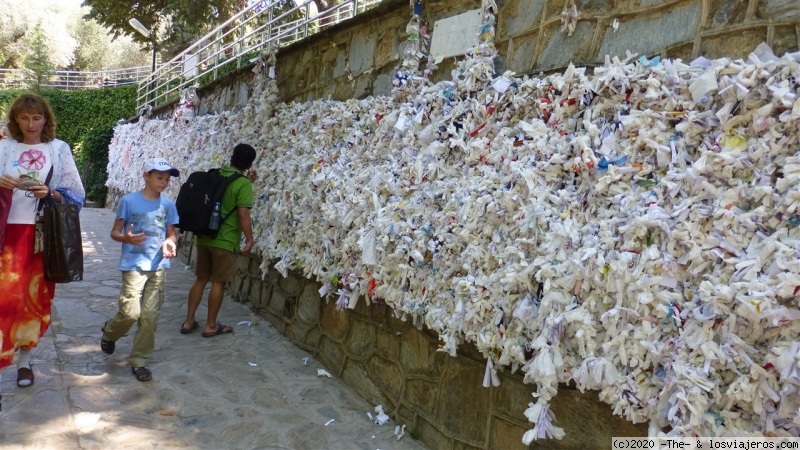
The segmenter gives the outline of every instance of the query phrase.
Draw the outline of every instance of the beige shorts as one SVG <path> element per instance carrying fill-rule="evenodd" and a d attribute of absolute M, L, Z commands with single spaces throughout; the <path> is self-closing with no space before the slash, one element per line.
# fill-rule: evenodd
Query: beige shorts
<path fill-rule="evenodd" d="M 214 282 L 230 282 L 235 278 L 237 267 L 237 255 L 231 251 L 215 247 L 203 246 L 196 246 L 196 252 L 195 275 L 199 278 L 207 278 Z"/>

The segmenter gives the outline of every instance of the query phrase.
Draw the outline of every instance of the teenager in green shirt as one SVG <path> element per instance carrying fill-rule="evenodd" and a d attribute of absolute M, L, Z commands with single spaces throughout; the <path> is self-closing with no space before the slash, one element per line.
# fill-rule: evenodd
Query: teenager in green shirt
<path fill-rule="evenodd" d="M 238 144 L 233 150 L 229 166 L 223 166 L 220 171 L 220 175 L 227 176 L 247 172 L 246 177 L 238 177 L 227 186 L 221 204 L 221 217 L 228 217 L 220 224 L 218 235 L 214 238 L 204 236 L 196 238 L 195 282 L 189 292 L 187 317 L 181 328 L 181 334 L 188 334 L 198 328 L 198 323 L 195 319 L 195 313 L 202 299 L 204 289 L 210 280 L 211 287 L 208 297 L 208 314 L 202 334 L 203 337 L 212 337 L 233 332 L 233 328 L 217 322 L 217 316 L 223 300 L 225 283 L 232 281 L 236 275 L 237 255 L 250 255 L 254 244 L 250 212 L 253 202 L 252 182 L 258 175 L 251 169 L 256 156 L 254 148 L 246 144 Z M 246 238 L 245 245 L 240 248 L 242 232 Z M 227 214 L 235 210 L 235 214 Z"/>

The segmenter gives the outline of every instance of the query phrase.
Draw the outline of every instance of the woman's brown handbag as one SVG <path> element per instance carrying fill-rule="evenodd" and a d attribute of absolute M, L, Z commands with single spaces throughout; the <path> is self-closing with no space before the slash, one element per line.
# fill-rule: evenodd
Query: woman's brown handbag
<path fill-rule="evenodd" d="M 79 212 L 78 205 L 55 203 L 50 193 L 44 200 L 44 215 L 43 246 L 45 265 L 45 278 L 51 282 L 60 283 L 66 283 L 83 280 L 83 256 Z"/>

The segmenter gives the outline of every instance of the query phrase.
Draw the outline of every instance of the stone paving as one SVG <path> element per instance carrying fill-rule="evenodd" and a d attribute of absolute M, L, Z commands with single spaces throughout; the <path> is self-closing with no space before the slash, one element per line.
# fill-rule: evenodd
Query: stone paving
<path fill-rule="evenodd" d="M 397 423 L 375 424 L 368 415 L 376 416 L 374 408 L 338 379 L 317 375 L 323 365 L 287 340 L 245 306 L 225 298 L 218 322 L 234 326 L 235 333 L 204 339 L 198 331 L 184 336 L 178 332 L 185 315 L 186 295 L 194 277 L 184 261 L 174 260 L 168 273 L 166 295 L 156 337 L 156 349 L 148 361 L 154 379 L 144 383 L 136 381 L 127 362 L 134 329 L 118 342 L 115 354 L 106 356 L 99 348 L 100 326 L 116 312 L 121 274 L 116 269 L 121 245 L 108 238 L 115 214 L 107 209 L 84 208 L 81 215 L 84 238 L 85 281 L 57 286 L 51 327 L 31 355 L 36 380 L 32 387 L 21 388 L 16 385 L 16 364 L 2 370 L 0 426 L 0 448 L 5 449 L 348 449 L 426 449 L 407 432 L 399 441 L 395 435 Z M 205 318 L 205 297 L 196 317 Z"/>

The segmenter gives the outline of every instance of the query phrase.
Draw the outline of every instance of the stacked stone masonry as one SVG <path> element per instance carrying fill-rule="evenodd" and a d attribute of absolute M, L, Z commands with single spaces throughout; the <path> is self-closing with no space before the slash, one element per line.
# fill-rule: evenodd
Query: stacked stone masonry
<path fill-rule="evenodd" d="M 229 292 L 264 317 L 295 344 L 312 354 L 326 365 L 333 375 L 343 380 L 369 402 L 382 406 L 397 422 L 406 424 L 411 434 L 419 437 L 433 449 L 503 449 L 524 448 L 520 439 L 529 426 L 524 420 L 524 412 L 532 398 L 530 385 L 523 383 L 521 375 L 500 371 L 500 387 L 482 388 L 486 360 L 474 349 L 464 345 L 456 358 L 439 351 L 435 334 L 395 317 L 391 309 L 379 303 L 370 304 L 362 297 L 354 310 L 336 311 L 334 301 L 320 300 L 319 291 L 321 285 L 291 271 L 286 279 L 274 269 L 262 280 L 258 257 L 240 257 L 238 275 Z M 647 427 L 634 425 L 611 414 L 609 406 L 599 401 L 596 394 L 565 388 L 553 404 L 559 423 L 568 433 L 563 441 L 542 442 L 530 448 L 601 448 L 609 445 L 612 436 L 643 436 Z"/>
<path fill-rule="evenodd" d="M 573 0 L 580 16 L 572 36 L 562 30 L 562 11 L 572 0 L 498 0 L 496 45 L 499 55 L 495 62 L 498 75 L 509 69 L 519 75 L 561 71 L 571 63 L 580 66 L 601 66 L 607 55 L 625 57 L 627 51 L 641 55 L 690 61 L 700 56 L 712 59 L 721 57 L 744 58 L 761 42 L 766 42 L 779 55 L 800 49 L 800 4 L 795 0 Z M 407 36 L 405 30 L 411 12 L 407 0 L 385 0 L 372 10 L 352 20 L 334 26 L 304 41 L 280 50 L 278 56 L 277 74 L 282 100 L 302 102 L 323 98 L 338 100 L 390 94 L 395 71 L 401 60 Z M 250 68 L 246 67 L 217 82 L 199 89 L 200 101 L 197 112 L 203 114 L 234 110 L 243 106 L 252 92 L 253 78 Z M 423 18 L 432 31 L 437 20 L 479 8 L 479 0 L 425 0 Z M 449 79 L 457 58 L 448 58 L 441 63 L 430 79 L 434 82 Z M 175 102 L 161 107 L 160 115 L 170 114 Z"/>
<path fill-rule="evenodd" d="M 500 371 L 500 387 L 482 388 L 485 359 L 470 346 L 461 346 L 457 358 L 438 351 L 436 335 L 395 317 L 389 307 L 360 300 L 355 310 L 336 311 L 333 303 L 319 299 L 319 285 L 292 272 L 286 279 L 273 269 L 262 279 L 258 257 L 240 258 L 238 275 L 228 292 L 269 321 L 289 339 L 323 361 L 330 370 L 373 404 L 382 404 L 390 415 L 407 426 L 410 434 L 436 449 L 501 449 L 524 448 L 520 438 L 530 425 L 522 419 L 531 397 L 531 385 L 523 384 L 521 375 Z M 796 0 L 574 0 L 581 14 L 571 37 L 562 31 L 561 12 L 572 0 L 498 0 L 496 73 L 511 71 L 520 74 L 560 71 L 571 63 L 580 66 L 602 65 L 606 55 L 625 57 L 626 52 L 690 61 L 698 56 L 744 58 L 761 42 L 768 43 L 777 55 L 800 49 L 800 3 Z M 322 98 L 341 100 L 391 94 L 391 81 L 402 54 L 410 12 L 407 0 L 385 0 L 372 11 L 278 52 L 277 76 L 283 102 L 301 102 Z M 596 394 L 564 387 L 551 406 L 567 436 L 561 441 L 534 442 L 529 448 L 607 448 L 612 436 L 643 436 L 647 432 L 645 425 L 633 425 L 612 414 L 609 406 L 599 401 Z M 254 78 L 248 66 L 198 90 L 200 115 L 240 109 L 252 93 Z M 480 7 L 478 0 L 425 0 L 423 18 L 431 30 L 437 20 Z M 456 59 L 444 60 L 430 79 L 434 82 L 449 79 Z M 158 117 L 170 117 L 176 101 L 156 108 Z M 191 245 L 182 245 L 182 252 L 189 261 L 193 260 Z M 108 204 L 114 207 L 121 193 L 110 192 Z"/>

